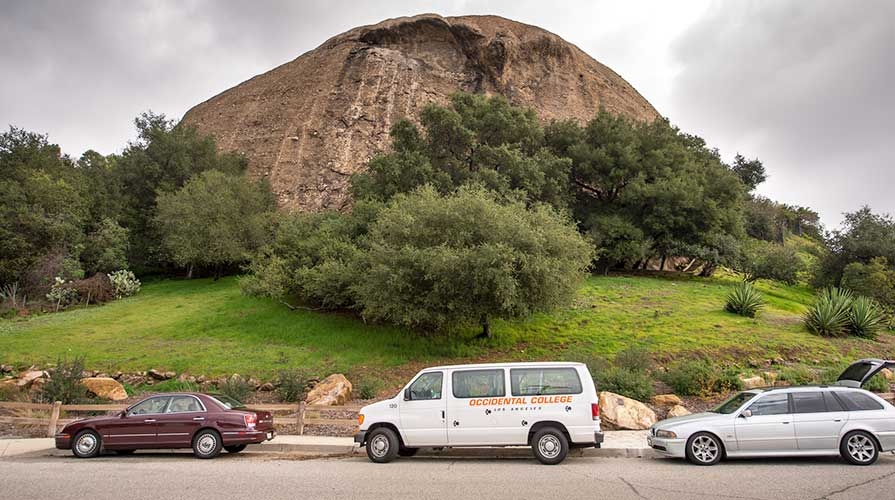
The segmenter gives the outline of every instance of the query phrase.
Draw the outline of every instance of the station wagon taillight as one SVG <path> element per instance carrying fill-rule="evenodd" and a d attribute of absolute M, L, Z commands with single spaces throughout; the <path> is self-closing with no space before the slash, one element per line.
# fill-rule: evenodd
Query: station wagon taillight
<path fill-rule="evenodd" d="M 592 418 L 593 420 L 597 420 L 600 416 L 600 412 L 599 405 L 598 403 L 592 403 L 591 406 L 592 414 Z"/>
<path fill-rule="evenodd" d="M 257 415 L 253 413 L 249 414 L 245 414 L 244 417 L 245 425 L 247 429 L 251 430 L 255 428 L 257 421 Z"/>

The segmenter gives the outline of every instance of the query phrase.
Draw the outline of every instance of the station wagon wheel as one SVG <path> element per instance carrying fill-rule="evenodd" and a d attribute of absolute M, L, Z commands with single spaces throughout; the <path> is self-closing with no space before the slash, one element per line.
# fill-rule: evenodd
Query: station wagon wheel
<path fill-rule="evenodd" d="M 840 445 L 840 453 L 843 458 L 850 463 L 856 465 L 870 465 L 876 462 L 879 455 L 879 448 L 874 438 L 869 433 L 862 431 L 855 431 L 846 435 L 843 439 Z"/>
<path fill-rule="evenodd" d="M 536 432 L 531 439 L 531 446 L 536 459 L 542 463 L 548 465 L 554 465 L 560 463 L 566 458 L 569 449 L 568 440 L 564 434 L 559 430 L 553 427 L 544 427 Z"/>
<path fill-rule="evenodd" d="M 722 446 L 717 437 L 709 433 L 703 432 L 694 434 L 688 441 L 686 448 L 686 455 L 689 461 L 694 464 L 708 466 L 717 464 L 721 459 L 723 452 Z"/>
<path fill-rule="evenodd" d="M 220 454 L 222 447 L 220 435 L 214 429 L 205 429 L 198 432 L 194 438 L 192 447 L 194 454 L 197 458 L 206 459 L 214 458 Z"/>
<path fill-rule="evenodd" d="M 76 435 L 72 443 L 72 451 L 75 456 L 79 458 L 92 458 L 98 456 L 101 450 L 101 441 L 100 437 L 95 431 L 89 430 L 84 430 Z"/>
<path fill-rule="evenodd" d="M 368 457 L 371 461 L 378 463 L 386 463 L 394 460 L 398 454 L 400 446 L 399 440 L 394 431 L 386 427 L 381 427 L 375 429 L 371 432 L 367 442 L 366 449 Z"/>

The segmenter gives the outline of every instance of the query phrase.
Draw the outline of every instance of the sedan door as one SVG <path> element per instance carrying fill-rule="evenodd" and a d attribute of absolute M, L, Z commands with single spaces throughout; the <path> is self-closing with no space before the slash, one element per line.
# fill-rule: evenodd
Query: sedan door
<path fill-rule="evenodd" d="M 793 418 L 797 443 L 799 450 L 836 450 L 838 446 L 839 435 L 842 428 L 848 420 L 848 413 L 829 391 L 819 391 L 792 392 L 791 396 L 793 404 Z"/>
<path fill-rule="evenodd" d="M 194 433 L 204 424 L 207 412 L 196 396 L 186 395 L 173 396 L 164 414 L 158 417 L 157 428 L 157 442 L 160 447 L 189 447 Z"/>
<path fill-rule="evenodd" d="M 771 392 L 754 401 L 747 409 L 740 413 L 735 422 L 735 431 L 739 451 L 743 452 L 770 451 L 789 451 L 797 449 L 793 420 L 793 416 L 790 410 L 789 397 L 787 393 L 779 392 Z"/>
<path fill-rule="evenodd" d="M 167 396 L 156 396 L 145 400 L 128 409 L 124 415 L 117 420 L 106 424 L 102 430 L 104 445 L 112 449 L 120 449 L 125 447 L 142 448 L 150 448 L 156 445 L 157 423 L 159 416 L 163 414 L 171 398 Z"/>

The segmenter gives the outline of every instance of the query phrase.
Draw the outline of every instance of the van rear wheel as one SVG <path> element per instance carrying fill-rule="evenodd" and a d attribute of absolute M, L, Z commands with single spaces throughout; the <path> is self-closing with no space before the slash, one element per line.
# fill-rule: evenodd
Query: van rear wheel
<path fill-rule="evenodd" d="M 531 445 L 535 458 L 543 464 L 550 465 L 558 464 L 564 460 L 568 454 L 569 448 L 568 440 L 563 432 L 554 427 L 544 427 L 536 432 L 533 436 L 531 441 Z"/>
<path fill-rule="evenodd" d="M 392 429 L 385 427 L 380 427 L 372 431 L 367 440 L 366 450 L 369 459 L 376 463 L 386 463 L 393 460 L 398 456 L 400 445 L 397 435 Z"/>

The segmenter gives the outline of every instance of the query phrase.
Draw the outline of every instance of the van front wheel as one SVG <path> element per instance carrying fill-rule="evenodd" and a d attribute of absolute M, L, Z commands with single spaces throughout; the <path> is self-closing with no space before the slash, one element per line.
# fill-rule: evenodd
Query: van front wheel
<path fill-rule="evenodd" d="M 398 454 L 400 445 L 398 438 L 394 431 L 386 427 L 381 427 L 372 431 L 367 440 L 366 450 L 369 459 L 374 462 L 379 463 L 386 463 L 395 459 Z"/>
<path fill-rule="evenodd" d="M 531 443 L 533 453 L 536 459 L 543 464 L 550 465 L 558 464 L 564 460 L 568 454 L 569 448 L 568 440 L 564 434 L 558 429 L 554 427 L 544 427 L 536 432 L 532 438 Z"/>

